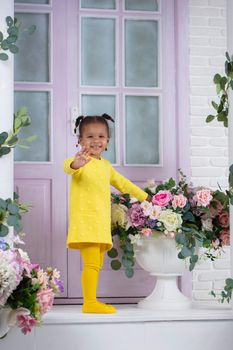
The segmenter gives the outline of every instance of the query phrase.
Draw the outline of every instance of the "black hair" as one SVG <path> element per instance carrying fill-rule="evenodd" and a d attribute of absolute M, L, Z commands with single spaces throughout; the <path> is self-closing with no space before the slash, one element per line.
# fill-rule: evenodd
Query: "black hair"
<path fill-rule="evenodd" d="M 92 123 L 100 123 L 106 126 L 108 134 L 108 137 L 110 137 L 110 133 L 109 126 L 107 120 L 114 122 L 114 119 L 110 116 L 107 114 L 105 113 L 100 116 L 95 116 L 97 115 L 91 116 L 80 116 L 76 119 L 75 123 L 75 127 L 74 131 L 75 135 L 77 132 L 77 127 L 78 129 L 80 138 L 81 136 L 82 138 L 82 132 L 84 127 Z"/>

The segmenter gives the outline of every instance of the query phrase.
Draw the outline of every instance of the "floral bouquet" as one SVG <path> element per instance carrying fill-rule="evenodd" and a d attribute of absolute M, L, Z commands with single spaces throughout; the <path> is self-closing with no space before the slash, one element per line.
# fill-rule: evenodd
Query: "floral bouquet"
<path fill-rule="evenodd" d="M 177 183 L 171 178 L 164 183 L 157 186 L 153 180 L 148 181 L 148 184 L 145 190 L 151 197 L 151 201 L 145 201 L 141 203 L 127 194 L 122 195 L 112 194 L 112 236 L 118 236 L 122 253 L 121 262 L 118 258 L 118 249 L 115 245 L 108 253 L 109 257 L 112 258 L 111 265 L 112 269 L 117 270 L 123 265 L 127 277 L 133 277 L 134 255 L 134 246 L 140 246 L 142 237 L 149 237 L 158 232 L 162 234 L 175 239 L 179 251 L 178 258 L 183 259 L 189 258 L 189 270 L 192 271 L 199 258 L 198 251 L 199 246 L 205 248 L 204 256 L 213 260 L 219 255 L 225 246 L 230 244 L 229 221 L 229 197 L 224 192 L 219 190 L 213 191 L 210 188 L 200 187 L 193 188 L 191 185 L 187 184 L 185 175 L 180 170 L 180 181 Z"/>
<path fill-rule="evenodd" d="M 22 332 L 26 334 L 31 331 L 32 327 L 39 324 L 41 321 L 41 317 L 52 308 L 55 295 L 63 291 L 63 286 L 60 277 L 60 273 L 56 269 L 48 268 L 45 270 L 41 269 L 38 264 L 32 264 L 26 252 L 19 248 L 10 248 L 8 244 L 3 240 L 0 240 L 0 310 L 4 308 L 9 310 L 8 323 L 9 326 L 16 325 L 20 327 Z"/>

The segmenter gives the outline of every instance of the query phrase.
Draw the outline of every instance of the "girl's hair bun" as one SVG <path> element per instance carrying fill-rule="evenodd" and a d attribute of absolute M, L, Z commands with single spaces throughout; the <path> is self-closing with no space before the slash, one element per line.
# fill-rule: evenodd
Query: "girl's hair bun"
<path fill-rule="evenodd" d="M 103 116 L 102 117 L 113 122 L 115 122 L 113 118 L 107 114 L 105 113 L 101 115 Z"/>
<path fill-rule="evenodd" d="M 77 129 L 81 122 L 82 122 L 84 118 L 83 114 L 82 116 L 80 116 L 76 119 L 75 124 L 74 133 L 76 134 Z"/>

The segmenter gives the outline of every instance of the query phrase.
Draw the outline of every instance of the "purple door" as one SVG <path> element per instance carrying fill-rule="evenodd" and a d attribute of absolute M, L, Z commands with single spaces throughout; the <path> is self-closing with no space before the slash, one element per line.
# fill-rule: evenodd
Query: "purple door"
<path fill-rule="evenodd" d="M 79 252 L 66 250 L 65 244 L 68 221 L 68 192 L 70 179 L 62 172 L 62 160 L 76 152 L 76 138 L 73 134 L 73 123 L 78 114 L 86 115 L 108 113 L 114 117 L 115 123 L 111 130 L 111 144 L 105 155 L 118 170 L 138 185 L 143 187 L 148 179 L 153 178 L 158 181 L 177 174 L 177 142 L 175 128 L 175 102 L 174 15 L 175 11 L 173 1 L 131 1 L 57 0 L 50 1 L 42 0 L 27 4 L 16 4 L 16 11 L 22 22 L 37 25 L 37 30 L 33 39 L 22 39 L 21 45 L 22 53 L 17 56 L 16 63 L 15 105 L 27 105 L 32 119 L 32 128 L 26 132 L 38 134 L 38 138 L 29 150 L 16 151 L 15 155 L 17 162 L 15 167 L 16 187 L 22 201 L 30 202 L 33 206 L 25 218 L 26 242 L 32 257 L 43 265 L 54 265 L 60 270 L 67 287 L 61 302 L 79 302 L 81 297 L 81 288 L 80 279 L 82 267 Z M 98 292 L 100 297 L 117 302 L 132 302 L 151 291 L 154 281 L 143 271 L 136 267 L 134 279 L 127 279 L 122 271 L 115 272 L 111 270 L 107 256 L 101 274 Z M 42 48 L 39 55 L 37 47 Z"/>

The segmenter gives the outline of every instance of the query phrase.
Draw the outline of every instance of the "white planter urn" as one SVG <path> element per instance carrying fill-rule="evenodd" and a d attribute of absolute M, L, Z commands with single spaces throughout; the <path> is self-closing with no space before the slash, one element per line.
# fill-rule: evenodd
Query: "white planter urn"
<path fill-rule="evenodd" d="M 191 300 L 182 294 L 182 293 L 178 288 L 177 281 L 177 277 L 182 275 L 186 269 L 184 260 L 178 258 L 178 251 L 176 245 L 175 239 L 164 235 L 163 233 L 158 233 L 154 232 L 152 236 L 141 238 L 141 245 L 134 244 L 135 257 L 138 264 L 145 270 L 149 272 L 152 276 L 156 276 L 157 280 L 154 289 L 150 295 L 138 303 L 139 308 L 154 310 L 175 310 L 191 308 Z"/>
<path fill-rule="evenodd" d="M 9 308 L 1 308 L 0 311 L 0 338 L 4 337 L 8 332 L 10 328 L 9 325 L 9 315 L 11 311 L 11 309 Z"/>

